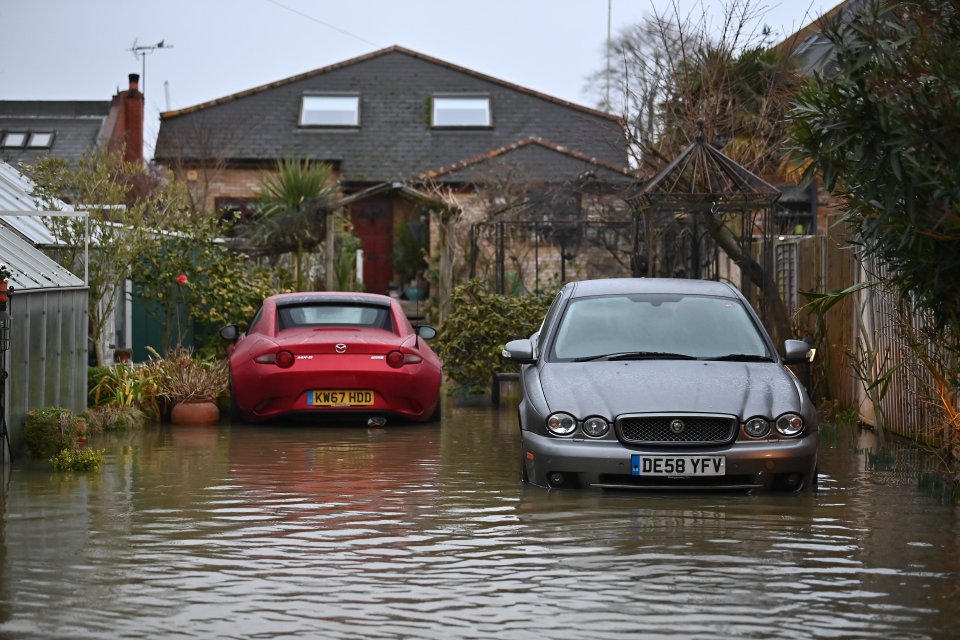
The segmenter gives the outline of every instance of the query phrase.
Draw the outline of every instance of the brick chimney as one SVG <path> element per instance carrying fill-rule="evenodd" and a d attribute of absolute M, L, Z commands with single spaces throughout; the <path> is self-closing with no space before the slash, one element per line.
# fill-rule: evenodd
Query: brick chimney
<path fill-rule="evenodd" d="M 129 88 L 123 99 L 125 116 L 125 160 L 132 162 L 143 162 L 143 131 L 144 109 L 144 97 L 139 88 L 139 74 L 132 73 L 128 75 L 129 83 Z"/>
<path fill-rule="evenodd" d="M 139 88 L 139 74 L 132 73 L 128 75 L 129 83 L 129 89 L 124 91 L 118 91 L 112 100 L 110 112 L 106 123 L 107 137 L 107 143 L 111 149 L 116 149 L 123 145 L 124 149 L 124 159 L 129 162 L 143 162 L 143 139 L 144 97 Z"/>

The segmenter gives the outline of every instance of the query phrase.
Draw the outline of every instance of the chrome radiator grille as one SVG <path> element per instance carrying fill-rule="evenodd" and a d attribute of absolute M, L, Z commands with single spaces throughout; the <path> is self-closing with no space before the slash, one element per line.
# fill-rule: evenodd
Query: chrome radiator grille
<path fill-rule="evenodd" d="M 633 444 L 647 444 L 651 445 L 676 444 L 694 446 L 705 446 L 725 444 L 732 441 L 736 436 L 739 424 L 736 418 L 726 415 L 639 414 L 620 416 L 615 423 L 621 441 Z"/>

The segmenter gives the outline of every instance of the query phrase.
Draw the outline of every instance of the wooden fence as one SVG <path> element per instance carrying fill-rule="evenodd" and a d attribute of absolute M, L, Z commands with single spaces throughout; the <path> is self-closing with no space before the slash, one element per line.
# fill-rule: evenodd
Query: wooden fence
<path fill-rule="evenodd" d="M 946 417 L 938 398 L 939 386 L 910 346 L 910 325 L 919 330 L 930 324 L 925 315 L 914 311 L 903 312 L 897 293 L 873 286 L 848 297 L 819 319 L 804 308 L 804 291 L 822 292 L 843 290 L 872 278 L 849 243 L 846 229 L 831 219 L 826 234 L 796 239 L 795 276 L 788 284 L 796 286 L 795 296 L 785 295 L 785 299 L 797 298 L 794 316 L 798 330 L 818 337 L 812 394 L 815 398 L 832 400 L 842 409 L 856 409 L 862 422 L 934 447 L 945 446 L 950 436 Z M 889 383 L 870 390 L 860 377 L 875 378 L 890 370 Z M 936 344 L 922 343 L 931 359 L 943 361 L 946 357 Z M 955 361 L 951 369 L 958 369 Z"/>

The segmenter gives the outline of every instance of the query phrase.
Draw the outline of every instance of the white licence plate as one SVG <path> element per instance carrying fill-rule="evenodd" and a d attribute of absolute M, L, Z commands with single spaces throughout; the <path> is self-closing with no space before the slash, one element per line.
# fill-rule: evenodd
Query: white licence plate
<path fill-rule="evenodd" d="M 725 456 L 679 456 L 645 455 L 633 454 L 631 458 L 631 476 L 666 476 L 675 477 L 698 476 L 720 476 L 725 475 Z"/>

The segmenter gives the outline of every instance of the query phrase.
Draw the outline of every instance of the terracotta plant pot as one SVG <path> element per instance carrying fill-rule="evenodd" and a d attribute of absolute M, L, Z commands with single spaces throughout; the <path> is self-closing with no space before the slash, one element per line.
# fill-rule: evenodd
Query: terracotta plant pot
<path fill-rule="evenodd" d="M 219 408 L 215 402 L 210 400 L 192 400 L 178 403 L 173 406 L 170 419 L 172 424 L 183 425 L 210 425 L 217 424 L 220 419 L 220 412 Z"/>

